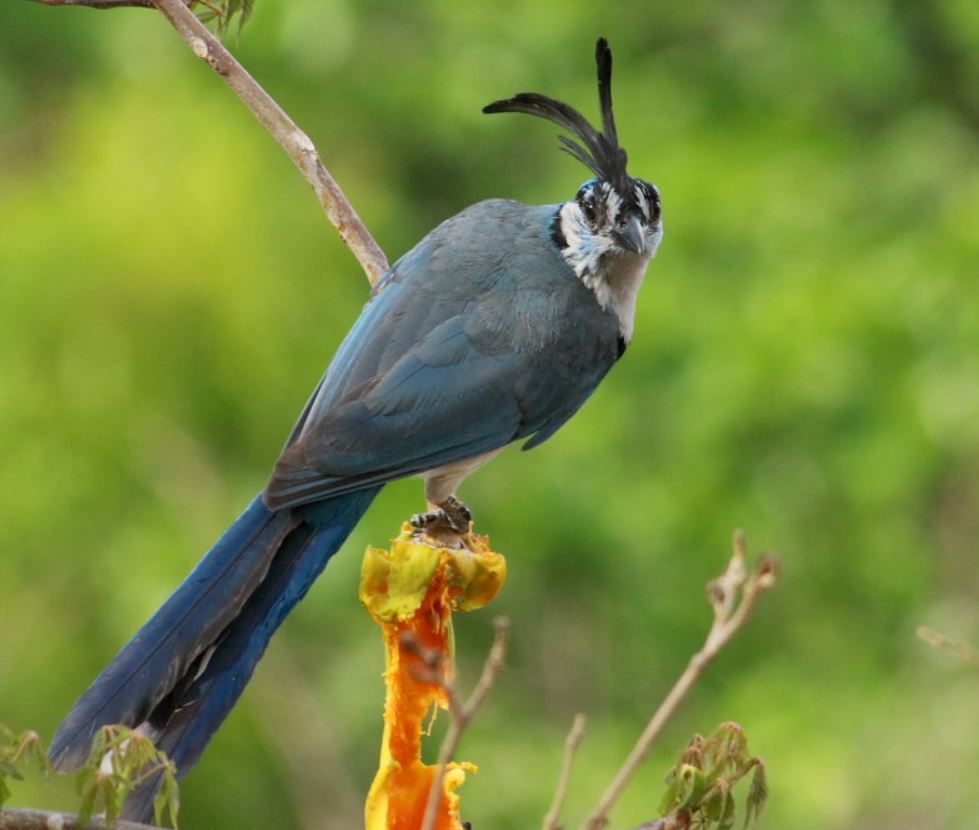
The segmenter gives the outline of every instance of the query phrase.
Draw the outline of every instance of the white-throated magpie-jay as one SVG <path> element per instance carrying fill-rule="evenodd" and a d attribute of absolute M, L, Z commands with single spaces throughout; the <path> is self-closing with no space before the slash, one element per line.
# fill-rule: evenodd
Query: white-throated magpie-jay
<path fill-rule="evenodd" d="M 461 479 L 512 442 L 526 438 L 525 450 L 547 439 L 577 411 L 623 352 L 632 337 L 637 291 L 662 235 L 659 193 L 653 185 L 626 174 L 626 152 L 619 146 L 611 105 L 611 53 L 604 39 L 597 44 L 601 132 L 570 106 L 537 93 L 525 93 L 485 106 L 484 113 L 520 112 L 552 120 L 575 138 L 561 137 L 564 147 L 595 174 L 568 202 L 537 207 L 497 198 L 475 204 L 442 223 L 390 268 L 337 352 L 297 422 L 266 486 L 173 594 L 96 679 L 60 725 L 50 749 L 53 763 L 64 770 L 84 762 L 97 729 L 114 722 L 142 729 L 187 773 L 236 701 L 276 628 L 308 589 L 385 483 L 410 475 L 423 475 L 430 512 L 414 518 L 417 524 L 440 523 L 460 530 L 468 526 L 468 512 L 454 496 Z M 151 794 L 128 803 L 127 816 L 142 819 L 151 813 Z"/>

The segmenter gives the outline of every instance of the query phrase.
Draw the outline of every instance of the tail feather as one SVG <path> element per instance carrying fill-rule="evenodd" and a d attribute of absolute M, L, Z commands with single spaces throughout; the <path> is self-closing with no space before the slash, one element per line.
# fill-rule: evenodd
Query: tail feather
<path fill-rule="evenodd" d="M 174 733 L 189 716 L 175 717 L 192 701 L 198 701 L 202 713 L 195 734 L 205 735 L 190 742 L 197 750 L 185 756 L 179 770 L 186 773 L 234 703 L 275 628 L 298 601 L 362 515 L 379 487 L 311 506 L 303 511 L 269 511 L 257 496 L 187 578 L 84 693 L 60 725 L 51 744 L 50 755 L 54 767 L 70 771 L 88 758 L 93 737 L 104 724 L 121 724 L 154 732 L 162 721 L 166 737 L 172 715 Z M 214 692 L 205 684 L 221 678 L 224 685 Z"/>
<path fill-rule="evenodd" d="M 148 719 L 148 733 L 154 741 L 176 764 L 178 776 L 184 775 L 198 759 L 211 738 L 237 701 L 276 629 L 309 588 L 341 545 L 377 492 L 378 488 L 332 499 L 315 506 L 318 516 L 307 517 L 317 525 L 303 524 L 292 531 L 280 548 L 265 579 L 224 634 L 198 675 L 187 686 L 161 705 Z M 151 820 L 159 779 L 149 779 L 127 799 L 122 818 L 144 822 Z"/>
<path fill-rule="evenodd" d="M 60 770 L 70 770 L 84 763 L 89 753 L 92 739 L 101 726 L 108 724 L 138 725 L 169 692 L 199 654 L 210 645 L 237 614 L 263 578 L 283 538 L 300 520 L 289 512 L 271 513 L 257 497 L 216 543 L 186 579 L 83 694 L 59 726 L 50 748 L 51 763 Z"/>

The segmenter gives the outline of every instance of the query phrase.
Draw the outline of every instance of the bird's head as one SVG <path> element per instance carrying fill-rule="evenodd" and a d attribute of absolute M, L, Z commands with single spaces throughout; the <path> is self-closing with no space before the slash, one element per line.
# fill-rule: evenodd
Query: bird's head
<path fill-rule="evenodd" d="M 611 86 L 612 55 L 606 39 L 597 41 L 596 55 L 602 130 L 597 130 L 575 109 L 564 103 L 537 93 L 520 93 L 512 98 L 495 102 L 483 108 L 483 113 L 519 112 L 544 118 L 556 123 L 578 139 L 559 136 L 563 149 L 579 160 L 594 173 L 594 177 L 583 184 L 574 198 L 562 204 L 554 220 L 552 235 L 565 258 L 581 278 L 589 282 L 610 271 L 643 272 L 663 236 L 659 191 L 654 185 L 642 179 L 630 177 L 626 170 L 627 153 L 619 144 L 612 109 Z"/>

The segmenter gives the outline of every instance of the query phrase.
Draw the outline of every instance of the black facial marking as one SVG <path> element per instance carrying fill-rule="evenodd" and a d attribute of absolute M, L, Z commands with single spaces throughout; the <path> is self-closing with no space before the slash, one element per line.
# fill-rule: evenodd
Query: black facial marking
<path fill-rule="evenodd" d="M 649 225 L 655 224 L 660 218 L 661 214 L 660 197 L 658 189 L 650 183 L 641 179 L 635 179 L 637 189 L 641 191 L 649 210 L 649 215 L 647 219 Z"/>
<path fill-rule="evenodd" d="M 598 230 L 606 223 L 607 215 L 607 192 L 602 183 L 593 181 L 585 184 L 578 192 L 575 198 L 585 219 L 593 230 Z"/>
<path fill-rule="evenodd" d="M 560 251 L 568 248 L 568 243 L 562 227 L 560 211 L 554 217 L 551 224 L 551 238 Z"/>
<path fill-rule="evenodd" d="M 593 225 L 596 223 L 597 215 L 596 204 L 590 199 L 584 199 L 581 204 L 582 210 L 587 221 Z"/>
<path fill-rule="evenodd" d="M 624 337 L 620 334 L 618 337 L 618 348 L 617 359 L 621 358 L 625 352 L 627 348 L 628 344 Z"/>

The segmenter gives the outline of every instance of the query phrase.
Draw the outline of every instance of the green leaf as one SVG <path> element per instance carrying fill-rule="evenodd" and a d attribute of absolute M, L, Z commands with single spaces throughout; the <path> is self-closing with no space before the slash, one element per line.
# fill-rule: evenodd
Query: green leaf
<path fill-rule="evenodd" d="M 105 776 L 102 781 L 101 791 L 103 800 L 106 824 L 110 826 L 114 825 L 118 819 L 124 798 L 125 783 L 120 781 L 113 776 Z"/>
<path fill-rule="evenodd" d="M 678 763 L 668 771 L 665 781 L 667 786 L 659 805 L 659 815 L 664 818 L 671 817 L 681 826 L 696 830 L 733 830 L 736 824 L 737 806 L 734 790 L 742 778 L 752 774 L 745 810 L 745 829 L 750 830 L 756 823 L 768 793 L 764 763 L 749 754 L 747 736 L 738 724 L 729 722 L 720 725 L 707 739 L 696 734 L 681 754 Z"/>
<path fill-rule="evenodd" d="M 704 754 L 705 740 L 701 735 L 695 734 L 681 756 L 679 763 L 693 765 L 700 769 L 705 769 Z"/>
<path fill-rule="evenodd" d="M 731 791 L 728 789 L 724 791 L 723 802 L 723 806 L 717 826 L 719 830 L 730 830 L 734 827 L 736 808 L 734 797 Z"/>
<path fill-rule="evenodd" d="M 200 21 L 206 23 L 215 22 L 217 34 L 222 38 L 226 36 L 235 20 L 237 20 L 237 34 L 240 34 L 241 30 L 252 14 L 254 7 L 254 0 L 191 0 L 191 6 Z"/>
<path fill-rule="evenodd" d="M 170 824 L 175 827 L 179 803 L 174 765 L 147 737 L 127 728 L 119 726 L 108 726 L 99 730 L 92 743 L 92 749 L 86 764 L 78 773 L 76 785 L 83 799 L 79 817 L 86 822 L 97 808 L 104 810 L 107 822 L 112 825 L 118 818 L 128 797 L 141 782 L 160 776 L 162 797 L 154 801 L 160 824 L 165 811 Z"/>
<path fill-rule="evenodd" d="M 39 737 L 35 731 L 27 730 L 16 737 L 12 731 L 0 723 L 0 807 L 11 795 L 7 779 L 24 780 L 22 766 L 26 763 L 36 763 L 45 775 L 49 769 L 49 764 Z"/>
<path fill-rule="evenodd" d="M 94 811 L 96 800 L 98 796 L 98 789 L 95 780 L 97 772 L 93 770 L 83 769 L 79 775 L 77 781 L 78 788 L 82 796 L 78 811 L 78 824 L 83 826 L 89 823 Z"/>
<path fill-rule="evenodd" d="M 712 822 L 719 821 L 723 815 L 726 797 L 728 792 L 726 787 L 721 786 L 719 782 L 715 783 L 702 801 L 701 809 L 707 819 Z"/>
<path fill-rule="evenodd" d="M 755 759 L 755 766 L 747 799 L 744 828 L 748 828 L 756 826 L 759 818 L 768 796 L 767 772 L 764 762 L 759 759 Z"/>
<path fill-rule="evenodd" d="M 746 737 L 742 728 L 737 724 L 730 721 L 719 726 L 712 736 L 707 740 L 706 765 L 712 778 L 724 776 L 731 770 L 736 770 L 747 762 L 748 757 Z"/>
<path fill-rule="evenodd" d="M 702 771 L 691 765 L 682 765 L 679 778 L 681 783 L 679 797 L 679 808 L 691 810 L 697 808 L 707 787 L 707 778 Z"/>
<path fill-rule="evenodd" d="M 659 805 L 659 812 L 662 817 L 674 811 L 679 791 L 679 781 L 677 776 L 672 774 L 668 778 L 668 785 Z"/>
<path fill-rule="evenodd" d="M 178 827 L 177 816 L 179 809 L 179 793 L 176 779 L 175 768 L 171 763 L 164 769 L 159 792 L 154 800 L 154 823 L 161 826 L 166 822 L 175 829 Z"/>

